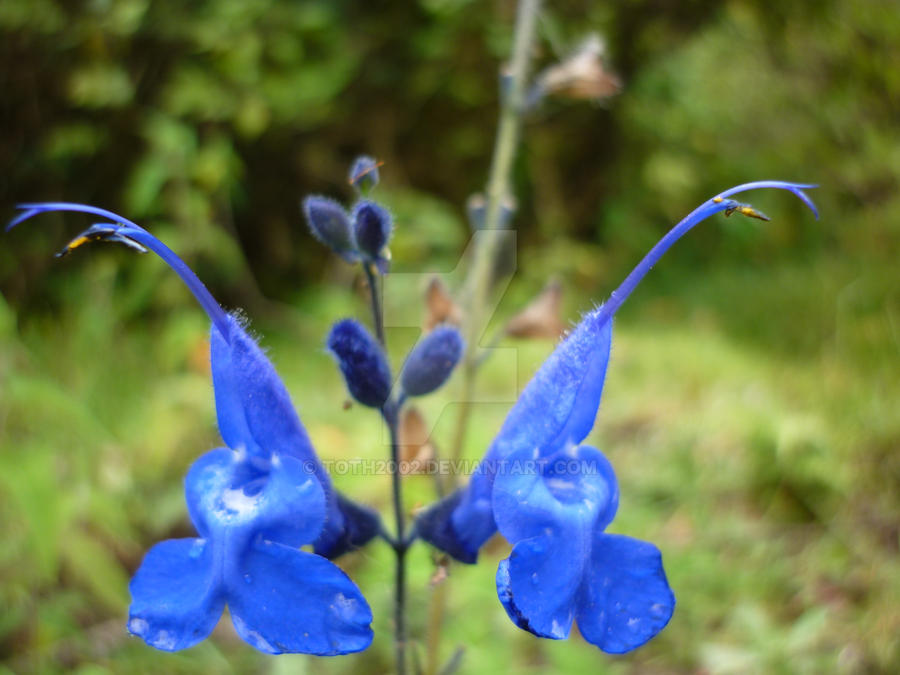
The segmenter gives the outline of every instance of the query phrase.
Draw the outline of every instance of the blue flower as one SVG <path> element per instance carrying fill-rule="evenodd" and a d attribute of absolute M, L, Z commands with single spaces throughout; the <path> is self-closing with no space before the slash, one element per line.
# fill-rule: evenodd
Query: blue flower
<path fill-rule="evenodd" d="M 184 649 L 206 638 L 216 625 L 227 603 L 236 632 L 253 647 L 268 653 L 300 652 L 321 655 L 345 654 L 365 649 L 372 641 L 371 612 L 359 589 L 339 568 L 325 558 L 298 548 L 317 539 L 325 519 L 325 496 L 320 483 L 302 461 L 273 452 L 268 462 L 240 451 L 223 448 L 209 452 L 195 462 L 184 481 L 190 517 L 201 538 L 168 540 L 151 547 L 130 584 L 132 599 L 127 629 L 152 646 L 169 652 Z"/>
<path fill-rule="evenodd" d="M 453 494 L 420 516 L 417 528 L 421 537 L 463 562 L 475 563 L 479 548 L 497 531 L 493 506 L 494 478 L 504 470 L 508 459 L 540 448 L 541 456 L 548 456 L 569 445 L 580 443 L 591 430 L 599 406 L 611 344 L 611 323 L 598 309 L 588 315 L 544 363 L 523 391 L 466 488 Z"/>
<path fill-rule="evenodd" d="M 617 489 L 613 471 L 598 450 L 580 445 L 592 428 L 600 403 L 611 344 L 612 317 L 644 276 L 678 238 L 707 217 L 721 211 L 766 219 L 759 211 L 728 197 L 749 189 L 769 187 L 789 190 L 816 213 L 813 203 L 802 190 L 813 186 L 766 180 L 734 187 L 705 202 L 665 235 L 602 306 L 590 312 L 548 358 L 523 391 L 467 486 L 426 511 L 417 521 L 418 535 L 463 562 L 475 562 L 479 549 L 498 529 L 514 546 L 512 554 L 498 569 L 497 581 L 499 598 L 516 624 L 542 637 L 565 638 L 575 617 L 585 638 L 606 651 L 619 652 L 638 647 L 666 624 L 675 604 L 663 572 L 659 552 L 651 544 L 602 533 L 617 510 Z M 555 467 L 561 459 L 570 471 L 561 474 Z"/>
<path fill-rule="evenodd" d="M 227 448 L 213 450 L 196 461 L 184 481 L 188 511 L 200 538 L 163 541 L 149 551 L 132 581 L 129 630 L 156 648 L 172 651 L 189 647 L 208 636 L 228 604 L 237 633 L 254 647 L 268 653 L 299 652 L 326 655 L 349 653 L 364 649 L 371 643 L 371 612 L 359 589 L 340 569 L 326 559 L 371 539 L 379 529 L 378 515 L 339 496 L 332 487 L 276 371 L 238 319 L 225 313 L 192 271 L 167 246 L 138 225 L 102 209 L 77 204 L 55 203 L 23 205 L 24 213 L 10 223 L 9 228 L 41 212 L 57 210 L 80 211 L 108 218 L 114 223 L 95 225 L 71 242 L 65 252 L 87 241 L 103 239 L 128 243 L 154 251 L 180 275 L 212 320 L 211 360 L 218 424 Z M 298 547 L 313 543 L 315 553 L 302 552 Z"/>

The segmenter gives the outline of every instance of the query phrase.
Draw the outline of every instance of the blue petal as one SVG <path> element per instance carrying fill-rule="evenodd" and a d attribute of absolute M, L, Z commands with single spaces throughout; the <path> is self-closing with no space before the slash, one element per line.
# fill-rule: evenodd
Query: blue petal
<path fill-rule="evenodd" d="M 141 638 L 149 645 L 164 651 L 175 651 L 191 647 L 206 638 L 217 624 L 224 607 L 223 587 L 221 581 L 214 572 L 213 545 L 202 539 L 180 539 L 161 542 L 150 549 L 129 585 L 133 602 L 130 606 L 128 628 L 129 632 Z"/>
<path fill-rule="evenodd" d="M 205 453 L 193 463 L 184 479 L 185 497 L 189 515 L 192 523 L 200 535 L 206 539 L 210 536 L 212 529 L 216 527 L 216 518 L 209 519 L 209 512 L 213 494 L 219 494 L 230 485 L 236 457 L 236 453 L 226 448 L 219 448 Z"/>
<path fill-rule="evenodd" d="M 804 190 L 818 188 L 817 184 L 803 184 L 781 181 L 757 181 L 736 186 L 729 189 L 721 193 L 717 197 L 725 198 L 731 195 L 755 189 L 768 188 L 774 188 L 787 190 L 800 199 L 812 212 L 817 220 L 819 217 L 819 212 L 809 196 L 805 194 Z"/>
<path fill-rule="evenodd" d="M 217 541 L 228 541 L 230 555 L 237 556 L 250 539 L 256 536 L 294 546 L 312 543 L 321 531 L 325 520 L 325 497 L 321 486 L 309 468 L 292 457 L 275 456 L 267 470 L 263 471 L 249 463 L 244 455 L 226 450 L 214 450 L 201 457 L 191 468 L 185 480 L 186 499 L 192 520 L 201 532 Z"/>
<path fill-rule="evenodd" d="M 571 628 L 575 607 L 574 596 L 581 582 L 584 567 L 589 551 L 589 533 L 580 528 L 563 528 L 546 535 L 522 541 L 515 545 L 509 558 L 501 562 L 497 577 L 498 594 L 509 615 L 518 626 L 540 637 L 565 640 Z"/>
<path fill-rule="evenodd" d="M 255 456 L 263 454 L 249 430 L 236 379 L 235 367 L 232 361 L 232 347 L 214 326 L 210 334 L 210 358 L 218 426 L 222 438 L 229 447 L 234 449 L 243 448 Z M 233 325 L 237 323 L 234 319 L 230 319 Z"/>
<path fill-rule="evenodd" d="M 494 520 L 491 501 L 494 475 L 493 463 L 486 459 L 479 464 L 461 495 L 456 508 L 450 515 L 450 526 L 452 530 L 452 536 L 471 559 L 475 563 L 479 549 L 498 531 Z M 470 560 L 459 558 L 465 563 Z M 453 555 L 452 551 L 446 550 Z"/>
<path fill-rule="evenodd" d="M 512 594 L 511 584 L 509 570 L 510 559 L 504 559 L 499 562 L 495 580 L 497 593 L 502 605 L 510 618 L 519 628 L 533 632 L 526 617 L 521 614 L 515 604 Z"/>
<path fill-rule="evenodd" d="M 545 460 L 529 460 L 529 453 L 518 453 L 505 462 L 495 478 L 493 497 L 494 518 L 503 536 L 513 543 L 530 538 L 547 535 L 565 537 L 565 530 L 575 529 L 589 533 L 603 530 L 614 518 L 618 505 L 618 484 L 612 467 L 601 451 L 589 446 L 580 446 Z"/>
<path fill-rule="evenodd" d="M 515 545 L 509 558 L 497 571 L 498 595 L 511 618 L 520 626 L 541 637 L 562 639 L 568 636 L 575 610 L 575 597 L 590 557 L 593 532 L 613 518 L 618 500 L 615 478 L 609 463 L 597 449 L 584 446 L 560 454 L 550 461 L 536 462 L 525 459 L 526 453 L 516 454 L 498 474 L 494 486 L 494 513 L 500 532 Z"/>
<path fill-rule="evenodd" d="M 288 393 L 269 360 L 235 317 L 229 316 L 231 343 L 226 342 L 216 330 L 211 331 L 211 359 L 218 423 L 223 440 L 233 449 L 244 449 L 250 455 L 267 461 L 273 451 L 295 457 L 302 462 L 305 471 L 311 471 L 321 483 L 326 494 L 328 518 L 322 533 L 323 546 L 330 548 L 337 539 L 346 535 L 344 517 L 337 503 L 330 477 L 318 459 L 307 435 L 293 407 Z"/>
<path fill-rule="evenodd" d="M 641 646 L 663 629 L 671 617 L 675 606 L 675 599 L 666 579 L 659 550 L 652 544 L 620 535 L 600 534 L 595 538 L 590 562 L 579 597 L 577 619 L 580 631 L 586 640 L 608 653 L 623 653 Z"/>
<path fill-rule="evenodd" d="M 373 636 L 370 626 L 372 618 L 371 610 L 356 585 L 334 564 L 319 556 L 269 542 L 261 542 L 246 552 L 238 574 L 228 579 L 229 605 L 235 627 L 240 636 L 257 649 L 269 653 L 304 653 L 320 655 L 335 655 L 361 651 L 369 646 Z"/>
<path fill-rule="evenodd" d="M 489 453 L 490 458 L 503 459 L 524 448 L 539 448 L 545 455 L 566 445 L 580 443 L 592 429 L 600 403 L 610 351 L 612 324 L 598 309 L 586 315 L 569 337 L 559 345 L 528 384 L 507 417 Z"/>
<path fill-rule="evenodd" d="M 239 325 L 232 317 L 233 327 L 231 345 L 231 356 L 233 379 L 244 414 L 248 430 L 256 444 L 266 453 L 276 453 L 293 456 L 300 460 L 318 464 L 312 445 L 299 419 L 286 389 L 270 361 L 252 338 Z M 317 467 L 320 480 L 325 476 L 324 469 Z"/>
<path fill-rule="evenodd" d="M 290 457 L 277 457 L 265 486 L 257 497 L 260 506 L 256 516 L 255 530 L 265 539 L 297 547 L 314 542 L 321 532 L 326 518 L 326 499 L 321 485 L 308 466 Z"/>

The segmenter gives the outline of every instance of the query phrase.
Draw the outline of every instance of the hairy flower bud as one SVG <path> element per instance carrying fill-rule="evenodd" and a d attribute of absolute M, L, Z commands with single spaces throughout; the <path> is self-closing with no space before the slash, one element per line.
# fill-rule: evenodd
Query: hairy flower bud
<path fill-rule="evenodd" d="M 401 381 L 404 392 L 411 396 L 419 396 L 429 394 L 443 385 L 449 377 L 464 351 L 464 342 L 458 330 L 449 326 L 440 326 L 419 341 L 410 353 L 404 366 Z"/>
<path fill-rule="evenodd" d="M 376 408 L 382 407 L 389 397 L 391 388 L 391 375 L 389 366 L 381 346 L 360 323 L 352 319 L 346 319 L 334 324 L 327 339 L 327 347 L 336 359 L 346 382 L 349 391 L 353 398 L 363 405 Z"/>
<path fill-rule="evenodd" d="M 320 195 L 310 195 L 303 200 L 302 208 L 310 230 L 314 237 L 327 246 L 349 263 L 355 263 L 360 259 L 353 241 L 350 220 L 344 208 L 335 200 Z"/>
<path fill-rule="evenodd" d="M 388 259 L 386 252 L 386 247 L 392 232 L 392 218 L 390 214 L 385 208 L 370 200 L 362 200 L 355 205 L 352 212 L 353 232 L 358 250 L 367 261 L 376 264 L 383 274 L 386 270 Z"/>
<path fill-rule="evenodd" d="M 348 182 L 362 194 L 365 194 L 378 184 L 380 178 L 378 168 L 382 164 L 371 157 L 363 155 L 356 158 L 351 166 L 348 176 Z"/>

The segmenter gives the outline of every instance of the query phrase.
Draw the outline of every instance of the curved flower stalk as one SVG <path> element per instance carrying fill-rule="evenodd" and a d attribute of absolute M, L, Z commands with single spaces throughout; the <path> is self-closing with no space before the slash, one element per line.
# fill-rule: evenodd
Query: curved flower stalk
<path fill-rule="evenodd" d="M 104 209 L 70 203 L 24 204 L 24 211 L 6 229 L 45 211 L 77 211 L 101 216 L 115 222 L 96 224 L 69 244 L 63 253 L 92 240 L 113 240 L 153 250 L 180 275 L 212 320 L 211 362 L 219 431 L 228 448 L 215 449 L 196 460 L 184 482 L 189 515 L 200 538 L 163 541 L 150 549 L 132 581 L 129 631 L 160 650 L 173 651 L 192 646 L 209 635 L 227 603 L 237 632 L 251 645 L 267 653 L 298 652 L 325 655 L 349 653 L 365 649 L 372 641 L 371 612 L 358 587 L 337 567 L 326 559 L 371 539 L 381 528 L 376 514 L 337 495 L 291 403 L 287 391 L 268 359 L 237 318 L 224 312 L 195 274 L 163 243 L 141 227 Z M 315 553 L 302 552 L 298 547 L 313 543 Z"/>
<path fill-rule="evenodd" d="M 497 571 L 498 594 L 511 617 L 521 627 L 543 637 L 565 638 L 576 615 L 584 637 L 607 652 L 632 650 L 656 634 L 667 623 L 675 604 L 654 545 L 602 532 L 616 513 L 617 491 L 614 474 L 599 451 L 580 445 L 592 429 L 600 403 L 611 344 L 612 317 L 644 276 L 674 242 L 703 219 L 722 211 L 769 219 L 749 205 L 730 199 L 730 195 L 756 188 L 780 188 L 794 193 L 817 215 L 814 205 L 802 189 L 816 187 L 771 180 L 733 187 L 702 204 L 663 237 L 604 304 L 589 313 L 549 357 L 523 391 L 467 486 L 427 510 L 417 520 L 418 535 L 462 562 L 474 563 L 481 547 L 498 529 L 515 547 Z M 552 467 L 561 460 L 569 470 L 562 474 Z"/>

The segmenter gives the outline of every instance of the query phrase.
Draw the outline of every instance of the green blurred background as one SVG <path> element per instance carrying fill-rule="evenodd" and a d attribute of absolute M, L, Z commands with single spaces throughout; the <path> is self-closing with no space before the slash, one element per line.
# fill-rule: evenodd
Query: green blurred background
<path fill-rule="evenodd" d="M 773 222 L 717 217 L 678 243 L 619 314 L 611 369 L 593 441 L 607 452 L 621 477 L 622 505 L 613 529 L 658 543 L 679 603 L 670 626 L 649 645 L 625 657 L 609 658 L 575 636 L 565 642 L 541 641 L 513 627 L 495 597 L 493 575 L 504 545 L 491 546 L 476 568 L 452 567 L 440 656 L 465 646 L 462 672 L 743 673 L 897 672 L 900 668 L 900 304 L 900 12 L 892 0 L 771 3 L 758 0 L 574 2 L 545 3 L 537 63 L 550 64 L 593 30 L 603 34 L 625 89 L 603 106 L 551 99 L 528 119 L 516 168 L 518 265 L 494 323 L 515 312 L 554 274 L 564 282 L 566 320 L 602 300 L 663 232 L 698 203 L 732 184 L 766 178 L 818 182 L 819 222 L 784 192 L 755 193 L 750 198 Z M 383 457 L 387 449 L 374 414 L 341 406 L 347 394 L 321 342 L 332 320 L 367 312 L 355 275 L 311 240 L 299 216 L 299 199 L 312 191 L 350 198 L 344 175 L 353 156 L 364 151 L 385 161 L 378 196 L 396 213 L 395 270 L 452 270 L 469 236 L 462 203 L 485 182 L 497 112 L 496 69 L 509 51 L 515 6 L 511 0 L 386 2 L 237 0 L 1 0 L 0 13 L 0 218 L 12 217 L 15 202 L 64 199 L 106 206 L 148 226 L 190 263 L 224 305 L 246 309 L 293 395 L 323 458 Z M 159 653 L 124 635 L 128 578 L 152 542 L 189 533 L 180 481 L 193 458 L 218 443 L 205 348 L 208 322 L 176 277 L 155 258 L 100 245 L 55 262 L 51 254 L 89 220 L 52 214 L 13 231 L 0 244 L 0 672 L 142 672 L 377 673 L 390 669 L 390 552 L 380 542 L 341 561 L 374 605 L 376 642 L 361 655 L 329 659 L 261 656 L 238 640 L 223 621 L 212 640 L 177 656 Z M 515 341 L 516 372 L 489 363 L 479 382 L 484 393 L 522 387 L 553 343 Z M 411 635 L 423 652 L 434 565 L 426 546 L 417 546 L 411 562 Z M 439 447 L 451 444 L 459 381 L 424 404 Z M 480 457 L 510 404 L 477 405 L 465 455 Z M 338 486 L 387 512 L 388 477 L 338 476 Z M 408 478 L 410 509 L 432 498 L 428 477 Z M 417 335 L 406 328 L 389 332 L 396 364 Z M 422 289 L 411 284 L 388 301 L 415 307 Z"/>

